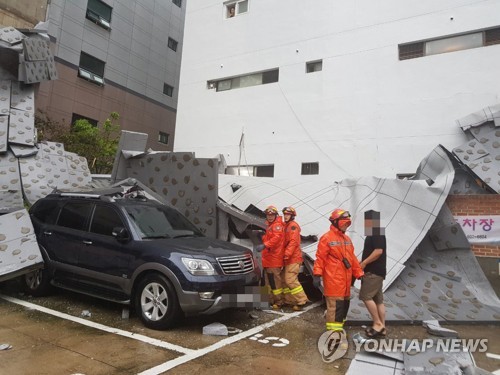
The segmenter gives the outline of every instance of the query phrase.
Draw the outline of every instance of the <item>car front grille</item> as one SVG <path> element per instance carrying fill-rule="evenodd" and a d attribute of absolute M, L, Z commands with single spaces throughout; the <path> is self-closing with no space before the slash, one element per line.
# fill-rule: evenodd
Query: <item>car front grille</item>
<path fill-rule="evenodd" d="M 243 274 L 248 273 L 254 270 L 254 265 L 253 258 L 251 254 L 247 254 L 239 256 L 233 256 L 217 258 L 218 263 L 222 269 L 224 274 L 228 275 L 239 274 Z"/>

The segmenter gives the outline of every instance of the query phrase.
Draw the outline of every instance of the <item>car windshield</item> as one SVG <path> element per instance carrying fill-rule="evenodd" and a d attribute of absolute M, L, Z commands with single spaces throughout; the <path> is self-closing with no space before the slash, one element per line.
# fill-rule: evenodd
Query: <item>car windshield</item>
<path fill-rule="evenodd" d="M 131 219 L 136 229 L 143 239 L 168 238 L 191 237 L 196 237 L 203 236 L 201 232 L 181 214 L 175 210 L 167 207 L 157 206 L 136 205 L 132 206 L 126 206 L 126 210 L 128 215 Z"/>

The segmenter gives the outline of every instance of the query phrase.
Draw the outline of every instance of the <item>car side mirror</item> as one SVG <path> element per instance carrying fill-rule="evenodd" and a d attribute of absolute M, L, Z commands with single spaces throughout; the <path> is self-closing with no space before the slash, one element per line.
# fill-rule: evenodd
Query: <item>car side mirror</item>
<path fill-rule="evenodd" d="M 117 240 L 121 242 L 125 242 L 129 240 L 130 238 L 129 233 L 127 229 L 123 227 L 114 227 L 112 231 L 112 236 L 114 236 Z"/>

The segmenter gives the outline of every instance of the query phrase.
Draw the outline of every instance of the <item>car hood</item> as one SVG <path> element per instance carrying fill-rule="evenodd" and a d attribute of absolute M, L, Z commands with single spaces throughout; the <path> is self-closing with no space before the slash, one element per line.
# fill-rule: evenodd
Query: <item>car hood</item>
<path fill-rule="evenodd" d="M 205 237 L 181 237 L 183 238 L 171 239 L 158 239 L 150 241 L 143 241 L 151 247 L 157 248 L 171 252 L 177 252 L 189 255 L 197 255 L 204 254 L 216 257 L 241 255 L 249 251 L 249 249 L 239 245 L 224 241 Z"/>

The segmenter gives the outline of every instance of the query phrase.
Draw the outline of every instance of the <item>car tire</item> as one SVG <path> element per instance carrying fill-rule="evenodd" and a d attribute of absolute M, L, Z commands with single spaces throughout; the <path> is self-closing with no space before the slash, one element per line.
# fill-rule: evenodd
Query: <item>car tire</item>
<path fill-rule="evenodd" d="M 48 295 L 51 291 L 52 288 L 50 283 L 50 279 L 49 272 L 45 269 L 38 269 L 34 271 L 24 275 L 23 277 L 24 283 L 24 289 L 27 294 L 37 297 L 42 296 Z"/>
<path fill-rule="evenodd" d="M 167 278 L 159 274 L 149 274 L 139 282 L 135 291 L 135 310 L 146 327 L 157 330 L 164 330 L 174 325 L 178 318 L 180 313 L 180 308 L 175 290 Z"/>

